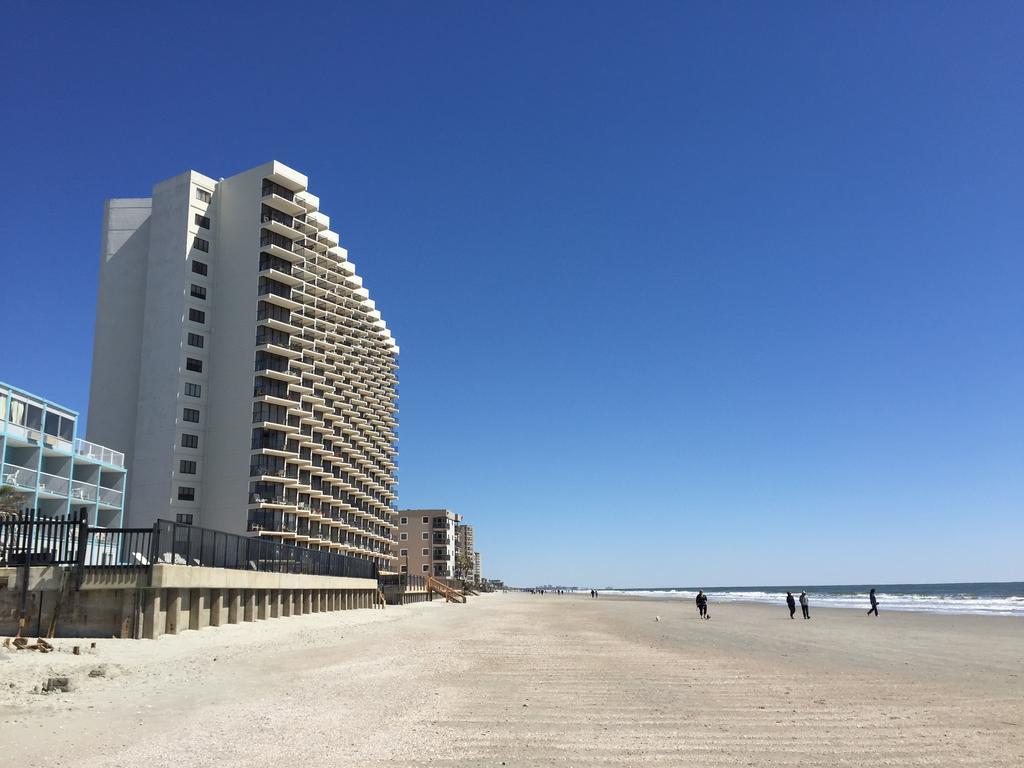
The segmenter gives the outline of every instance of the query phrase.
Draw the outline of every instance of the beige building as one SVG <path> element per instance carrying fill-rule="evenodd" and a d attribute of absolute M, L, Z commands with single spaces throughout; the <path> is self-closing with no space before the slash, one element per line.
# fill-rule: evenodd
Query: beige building
<path fill-rule="evenodd" d="M 475 548 L 474 526 L 463 524 L 459 524 L 456 529 L 456 575 L 470 583 L 478 583 L 480 578 L 478 565 L 479 555 Z"/>
<path fill-rule="evenodd" d="M 421 575 L 427 574 L 447 578 L 454 578 L 456 566 L 456 529 L 462 517 L 447 509 L 410 509 L 398 511 L 397 546 L 397 568 L 400 572 Z"/>

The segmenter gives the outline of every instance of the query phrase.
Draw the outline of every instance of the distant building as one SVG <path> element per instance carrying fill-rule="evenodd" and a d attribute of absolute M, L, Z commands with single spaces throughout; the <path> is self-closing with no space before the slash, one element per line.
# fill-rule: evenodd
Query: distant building
<path fill-rule="evenodd" d="M 479 581 L 479 571 L 477 565 L 478 555 L 475 551 L 475 539 L 473 525 L 459 524 L 456 528 L 456 575 L 466 581 L 474 584 Z"/>
<path fill-rule="evenodd" d="M 481 557 L 480 553 L 477 550 L 474 554 L 474 557 L 475 583 L 479 583 L 484 580 L 482 572 Z"/>
<path fill-rule="evenodd" d="M 44 517 L 77 516 L 84 512 L 91 526 L 121 527 L 123 523 L 123 507 L 126 472 L 123 453 L 77 438 L 78 413 L 28 392 L 0 382 L 0 483 L 21 492 L 24 502 L 22 511 L 30 511 Z"/>
<path fill-rule="evenodd" d="M 396 563 L 400 572 L 406 572 L 416 575 L 429 574 L 440 577 L 454 578 L 456 569 L 456 527 L 463 517 L 447 509 L 408 509 L 398 511 L 398 557 Z"/>
<path fill-rule="evenodd" d="M 148 198 L 109 200 L 105 207 L 88 427 L 90 437 L 127 453 L 129 460 L 128 517 L 131 525 L 147 526 L 162 518 L 239 534 L 251 533 L 313 550 L 339 552 L 372 561 L 383 571 L 393 570 L 396 485 L 397 344 L 391 334 L 302 173 L 272 161 L 220 181 L 192 170 L 157 184 Z"/>

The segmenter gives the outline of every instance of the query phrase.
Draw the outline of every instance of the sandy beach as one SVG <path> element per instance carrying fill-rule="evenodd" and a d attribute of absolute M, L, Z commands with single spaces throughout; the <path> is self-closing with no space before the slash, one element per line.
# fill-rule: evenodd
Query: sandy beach
<path fill-rule="evenodd" d="M 1019 766 L 1024 764 L 1024 621 L 1014 618 L 884 612 L 877 620 L 854 610 L 812 610 L 812 621 L 790 620 L 784 606 L 711 604 L 712 620 L 700 622 L 689 600 L 510 594 L 476 597 L 467 605 L 428 604 L 280 619 L 143 641 L 58 641 L 61 652 L 45 655 L 0 653 L 0 750 L 5 765 L 89 768 L 104 766 L 321 766 L 334 765 L 549 766 Z M 68 693 L 35 694 L 32 689 L 56 675 L 70 676 L 75 689 Z M 69 653 L 74 644 L 86 647 L 82 656 Z"/>

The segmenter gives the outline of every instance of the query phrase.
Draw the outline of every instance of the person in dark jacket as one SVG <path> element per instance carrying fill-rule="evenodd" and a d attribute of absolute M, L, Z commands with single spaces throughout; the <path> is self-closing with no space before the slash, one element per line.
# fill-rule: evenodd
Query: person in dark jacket
<path fill-rule="evenodd" d="M 699 615 L 701 619 L 706 618 L 707 608 L 707 599 L 702 590 L 699 590 L 695 600 Z"/>
<path fill-rule="evenodd" d="M 873 588 L 870 589 L 869 597 L 871 608 L 868 610 L 867 615 L 871 615 L 873 613 L 877 618 L 878 614 L 878 602 L 875 594 L 876 590 Z"/>
<path fill-rule="evenodd" d="M 791 592 L 787 592 L 787 596 L 786 600 L 790 613 L 790 618 L 795 619 L 796 604 L 795 599 Z"/>
<path fill-rule="evenodd" d="M 804 619 L 809 619 L 809 608 L 808 599 L 806 591 L 802 591 L 799 599 Z"/>

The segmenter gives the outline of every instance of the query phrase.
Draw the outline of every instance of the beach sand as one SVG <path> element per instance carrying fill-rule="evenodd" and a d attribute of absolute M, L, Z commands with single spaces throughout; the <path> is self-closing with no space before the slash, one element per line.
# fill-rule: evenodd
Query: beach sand
<path fill-rule="evenodd" d="M 700 622 L 690 600 L 511 594 L 482 596 L 465 605 L 428 604 L 307 616 L 184 633 L 154 641 L 98 640 L 95 652 L 83 640 L 57 640 L 63 652 L 0 654 L 0 753 L 3 765 L 89 768 L 104 766 L 589 766 L 1024 766 L 1024 619 L 883 612 L 878 620 L 855 610 L 812 610 L 812 621 L 790 620 L 784 606 L 711 603 L 711 621 Z M 33 694 L 32 687 L 57 674 L 70 676 L 78 687 L 71 693 Z M 82 657 L 68 653 L 73 644 L 85 645 Z"/>

